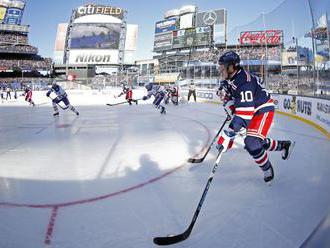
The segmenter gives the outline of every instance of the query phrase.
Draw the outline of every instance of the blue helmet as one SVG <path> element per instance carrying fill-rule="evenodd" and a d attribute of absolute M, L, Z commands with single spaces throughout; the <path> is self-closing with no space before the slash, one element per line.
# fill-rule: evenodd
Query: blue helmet
<path fill-rule="evenodd" d="M 145 89 L 146 87 L 147 91 L 150 91 L 153 87 L 153 83 L 151 82 L 149 82 L 145 84 Z"/>
<path fill-rule="evenodd" d="M 226 65 L 224 66 L 234 65 L 235 67 L 239 67 L 240 62 L 240 58 L 238 54 L 233 51 L 228 51 L 226 52 L 220 56 L 218 61 L 219 65 Z"/>
<path fill-rule="evenodd" d="M 52 82 L 52 88 L 56 91 L 58 91 L 59 86 L 55 80 Z"/>

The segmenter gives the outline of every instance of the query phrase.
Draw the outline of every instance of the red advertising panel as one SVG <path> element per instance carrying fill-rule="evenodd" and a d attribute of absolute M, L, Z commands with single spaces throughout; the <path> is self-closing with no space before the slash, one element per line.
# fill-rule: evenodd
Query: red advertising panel
<path fill-rule="evenodd" d="M 273 45 L 279 45 L 284 42 L 283 41 L 283 31 L 281 30 L 267 30 L 263 31 L 247 31 L 241 32 L 240 37 L 240 44 L 245 45 L 266 45 L 264 44 Z"/>

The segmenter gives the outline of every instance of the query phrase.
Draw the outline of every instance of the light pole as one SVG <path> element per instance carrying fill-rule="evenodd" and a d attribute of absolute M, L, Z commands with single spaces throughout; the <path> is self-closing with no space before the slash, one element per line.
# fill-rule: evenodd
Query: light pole
<path fill-rule="evenodd" d="M 295 42 L 296 51 L 297 63 L 297 94 L 299 94 L 299 56 L 298 45 L 298 41 L 297 37 L 293 37 L 293 42 Z"/>
<path fill-rule="evenodd" d="M 266 24 L 265 18 L 265 14 L 263 12 L 262 17 L 263 15 L 263 21 L 265 36 L 266 41 L 265 42 L 265 61 L 264 76 L 264 80 L 266 88 L 268 88 L 268 38 Z"/>

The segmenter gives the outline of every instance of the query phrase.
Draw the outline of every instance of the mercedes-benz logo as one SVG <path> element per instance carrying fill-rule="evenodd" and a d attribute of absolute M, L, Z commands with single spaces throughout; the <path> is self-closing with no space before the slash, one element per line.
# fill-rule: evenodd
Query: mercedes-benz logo
<path fill-rule="evenodd" d="M 213 11 L 211 12 L 206 12 L 203 16 L 203 20 L 204 24 L 212 26 L 213 25 L 214 25 L 217 19 L 217 14 Z"/>

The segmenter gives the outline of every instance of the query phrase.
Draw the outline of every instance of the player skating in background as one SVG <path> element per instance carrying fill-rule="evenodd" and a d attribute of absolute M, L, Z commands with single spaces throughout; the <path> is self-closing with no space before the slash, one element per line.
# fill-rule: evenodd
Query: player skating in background
<path fill-rule="evenodd" d="M 26 87 L 23 94 L 25 97 L 25 101 L 30 102 L 28 103 L 34 107 L 35 105 L 35 104 L 32 99 L 32 92 L 31 88 L 27 87 Z"/>
<path fill-rule="evenodd" d="M 170 101 L 171 99 L 171 101 L 174 105 L 178 105 L 178 87 L 174 85 L 169 85 L 165 86 L 165 89 L 166 93 L 164 97 L 164 103 L 167 105 Z"/>
<path fill-rule="evenodd" d="M 138 100 L 134 99 L 133 98 L 133 92 L 131 88 L 132 87 L 127 86 L 126 84 L 122 84 L 123 90 L 122 88 L 122 92 L 117 96 L 120 97 L 123 95 L 125 95 L 125 98 L 129 104 L 130 105 L 132 105 L 132 102 L 136 102 L 134 103 L 138 104 Z"/>
<path fill-rule="evenodd" d="M 225 80 L 221 84 L 221 90 L 225 90 L 224 106 L 226 111 L 231 115 L 231 122 L 228 129 L 223 131 L 219 138 L 217 148 L 222 151 L 230 149 L 237 134 L 243 134 L 245 137 L 244 141 L 246 149 L 264 173 L 264 182 L 270 182 L 274 177 L 274 171 L 268 157 L 267 151 L 282 151 L 282 157 L 284 160 L 288 159 L 294 145 L 294 142 L 288 140 L 282 141 L 277 141 L 266 137 L 273 121 L 274 111 L 274 104 L 268 92 L 262 87 L 258 78 L 241 68 L 239 55 L 232 51 L 223 54 L 219 59 L 220 72 Z"/>
<path fill-rule="evenodd" d="M 164 86 L 158 85 L 154 85 L 154 84 L 150 82 L 146 84 L 145 87 L 147 90 L 147 95 L 142 98 L 142 100 L 146 100 L 150 98 L 152 97 L 150 96 L 154 96 L 155 100 L 154 98 L 153 105 L 158 109 L 160 109 L 160 113 L 162 114 L 166 114 L 166 110 L 164 104 L 164 99 L 166 92 Z"/>
<path fill-rule="evenodd" d="M 176 85 L 170 85 L 169 88 L 169 97 L 171 100 L 171 101 L 174 105 L 178 105 L 178 99 L 179 95 L 178 88 Z"/>
<path fill-rule="evenodd" d="M 59 86 L 55 81 L 54 83 L 53 81 L 52 86 L 46 94 L 47 97 L 50 97 L 50 95 L 52 92 L 56 94 L 56 98 L 52 98 L 52 101 L 54 112 L 53 116 L 58 116 L 59 114 L 58 107 L 57 105 L 59 105 L 61 101 L 62 102 L 66 105 L 65 106 L 64 108 L 60 107 L 63 109 L 67 109 L 68 108 L 73 111 L 76 115 L 79 115 L 79 113 L 70 103 L 67 97 L 67 94 L 63 88 Z"/>

